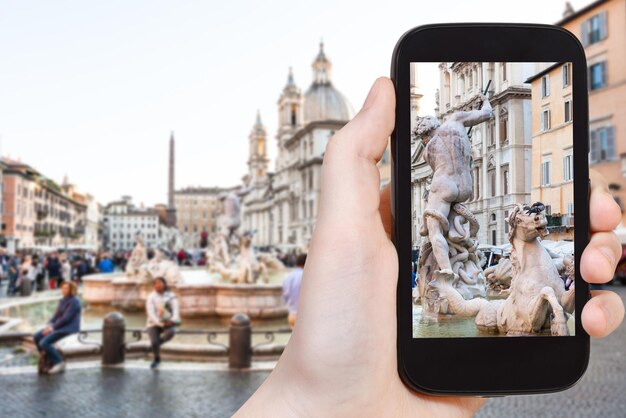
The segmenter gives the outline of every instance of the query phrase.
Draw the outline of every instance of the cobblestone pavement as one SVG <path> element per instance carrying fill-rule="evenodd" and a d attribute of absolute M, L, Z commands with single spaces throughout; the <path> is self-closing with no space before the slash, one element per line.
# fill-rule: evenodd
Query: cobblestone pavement
<path fill-rule="evenodd" d="M 192 364 L 185 367 L 169 364 L 157 372 L 148 371 L 147 362 L 131 363 L 124 369 L 100 369 L 97 364 L 90 367 L 73 366 L 63 375 L 38 377 L 29 367 L 30 372 L 7 375 L 0 374 L 0 416 L 7 417 L 183 417 L 216 417 L 231 416 L 268 376 L 268 371 L 232 372 L 220 371 L 220 365 Z M 591 360 L 587 373 L 574 388 L 556 394 L 508 397 L 489 400 L 485 407 L 476 416 L 480 418 L 495 417 L 515 418 L 520 417 L 626 417 L 626 325 L 608 339 L 593 341 Z M 615 289 L 626 301 L 626 287 L 616 285 Z"/>
<path fill-rule="evenodd" d="M 41 377 L 34 373 L 0 376 L 0 416 L 16 418 L 21 417 L 116 417 L 229 417 L 245 402 L 268 375 L 267 371 L 238 372 L 185 370 L 161 370 L 154 373 L 145 366 L 141 368 L 94 368 L 71 370 L 59 375 Z"/>

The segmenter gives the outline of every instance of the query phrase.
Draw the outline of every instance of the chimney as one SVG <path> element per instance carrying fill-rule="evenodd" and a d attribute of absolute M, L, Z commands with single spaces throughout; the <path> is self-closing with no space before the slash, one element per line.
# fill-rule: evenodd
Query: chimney
<path fill-rule="evenodd" d="M 563 19 L 565 19 L 574 14 L 575 12 L 575 11 L 572 5 L 569 1 L 566 1 L 564 13 L 563 11 Z"/>

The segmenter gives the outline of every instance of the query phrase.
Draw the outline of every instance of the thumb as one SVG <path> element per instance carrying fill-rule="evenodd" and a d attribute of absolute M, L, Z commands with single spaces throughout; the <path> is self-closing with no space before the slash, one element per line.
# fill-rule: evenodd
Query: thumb
<path fill-rule="evenodd" d="M 373 85 L 360 112 L 329 141 L 324 158 L 322 172 L 319 223 L 325 225 L 330 224 L 346 226 L 363 222 L 370 225 L 374 217 L 380 224 L 379 205 L 379 190 L 380 176 L 376 164 L 382 156 L 394 126 L 395 108 L 395 94 L 394 87 L 390 79 L 381 76 Z"/>

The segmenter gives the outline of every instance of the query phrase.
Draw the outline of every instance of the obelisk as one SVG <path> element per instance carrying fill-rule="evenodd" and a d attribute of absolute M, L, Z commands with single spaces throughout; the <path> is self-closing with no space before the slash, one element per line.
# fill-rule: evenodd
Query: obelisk
<path fill-rule="evenodd" d="M 166 220 L 167 226 L 172 227 L 176 227 L 176 209 L 174 200 L 175 178 L 175 142 L 173 130 L 171 133 L 169 147 L 169 161 L 168 184 L 168 198 Z"/>

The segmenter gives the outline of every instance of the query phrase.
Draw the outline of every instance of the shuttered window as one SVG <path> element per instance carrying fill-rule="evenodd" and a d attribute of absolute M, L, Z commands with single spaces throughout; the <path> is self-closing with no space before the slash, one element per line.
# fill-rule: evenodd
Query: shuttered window
<path fill-rule="evenodd" d="M 605 161 L 612 161 L 616 159 L 615 138 L 614 127 L 604 127 L 591 131 L 590 136 L 590 163 L 597 163 Z"/>
<path fill-rule="evenodd" d="M 581 40 L 584 47 L 594 44 L 603 40 L 608 36 L 607 15 L 607 11 L 602 11 L 582 23 L 581 28 Z"/>
<path fill-rule="evenodd" d="M 589 66 L 589 72 L 588 76 L 589 88 L 590 91 L 596 90 L 606 86 L 608 81 L 607 78 L 607 65 L 606 61 L 602 61 Z"/>

